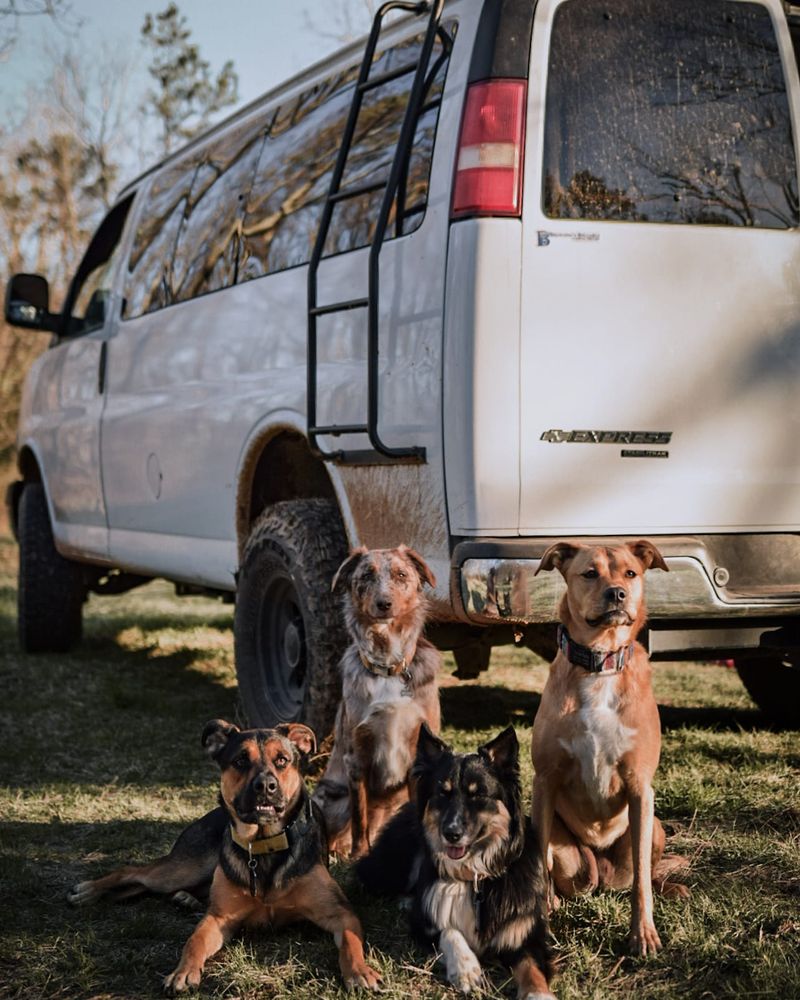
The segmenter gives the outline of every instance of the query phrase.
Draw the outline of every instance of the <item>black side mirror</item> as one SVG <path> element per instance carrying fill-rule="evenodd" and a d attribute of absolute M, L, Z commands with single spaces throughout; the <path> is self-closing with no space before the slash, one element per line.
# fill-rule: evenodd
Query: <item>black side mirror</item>
<path fill-rule="evenodd" d="M 11 325 L 26 328 L 56 332 L 60 317 L 49 312 L 49 287 L 46 278 L 36 274 L 15 274 L 9 281 L 6 289 L 5 308 L 5 319 Z"/>

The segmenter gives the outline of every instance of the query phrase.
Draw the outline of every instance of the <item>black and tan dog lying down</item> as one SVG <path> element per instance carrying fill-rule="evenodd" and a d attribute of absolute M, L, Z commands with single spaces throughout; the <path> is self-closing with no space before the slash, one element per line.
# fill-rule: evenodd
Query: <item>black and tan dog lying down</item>
<path fill-rule="evenodd" d="M 494 958 L 512 969 L 520 1000 L 553 1000 L 548 984 L 553 969 L 547 914 L 547 883 L 537 839 L 523 810 L 516 733 L 510 726 L 474 753 L 457 754 L 424 726 L 420 730 L 414 767 L 415 797 L 384 828 L 371 852 L 357 863 L 356 871 L 367 888 L 380 895 L 412 894 L 411 929 L 419 942 L 437 947 L 442 954 L 448 981 L 467 994 L 480 985 L 482 974 L 479 958 Z"/>
<path fill-rule="evenodd" d="M 270 729 L 241 730 L 221 719 L 206 724 L 201 744 L 221 768 L 220 805 L 184 830 L 168 855 L 146 866 L 125 866 L 101 878 L 76 884 L 67 897 L 76 905 L 88 904 L 107 894 L 121 899 L 149 892 L 171 895 L 186 893 L 208 900 L 208 910 L 185 945 L 177 968 L 163 981 L 167 992 L 177 993 L 199 984 L 205 962 L 243 926 L 279 926 L 305 918 L 333 934 L 338 949 L 341 972 L 347 987 L 377 988 L 380 977 L 364 960 L 362 926 L 340 888 L 327 870 L 327 840 L 318 808 L 311 802 L 303 780 L 302 761 L 317 747 L 313 732 L 304 725 L 289 723 Z"/>

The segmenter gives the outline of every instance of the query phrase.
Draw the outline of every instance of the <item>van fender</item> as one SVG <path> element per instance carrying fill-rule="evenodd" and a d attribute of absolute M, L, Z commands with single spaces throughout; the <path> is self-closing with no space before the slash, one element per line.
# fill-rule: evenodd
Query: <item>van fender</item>
<path fill-rule="evenodd" d="M 268 445 L 278 436 L 287 432 L 300 437 L 308 448 L 305 417 L 295 411 L 284 409 L 266 414 L 252 426 L 245 439 L 236 465 L 236 488 L 235 527 L 239 560 L 242 556 L 252 521 L 250 514 L 250 499 L 259 461 Z M 326 462 L 325 471 L 331 485 L 349 544 L 352 548 L 359 544 L 357 532 L 348 497 L 337 466 Z"/>

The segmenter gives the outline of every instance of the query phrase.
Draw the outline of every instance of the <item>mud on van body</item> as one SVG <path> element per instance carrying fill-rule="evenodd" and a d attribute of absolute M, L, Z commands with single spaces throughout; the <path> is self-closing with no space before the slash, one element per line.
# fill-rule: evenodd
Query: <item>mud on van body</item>
<path fill-rule="evenodd" d="M 800 465 L 797 396 L 800 349 L 800 247 L 797 158 L 800 93 L 792 40 L 793 9 L 772 0 L 482 0 L 440 2 L 420 5 L 391 26 L 377 24 L 369 43 L 350 47 L 264 96 L 148 172 L 125 190 L 89 245 L 60 316 L 49 313 L 45 280 L 28 274 L 11 279 L 6 306 L 8 321 L 54 333 L 27 379 L 18 438 L 20 479 L 8 494 L 20 543 L 20 636 L 25 649 L 66 648 L 78 640 L 86 591 L 116 593 L 155 577 L 236 597 L 236 658 L 240 686 L 253 723 L 300 717 L 324 731 L 334 712 L 341 631 L 328 582 L 349 545 L 392 546 L 403 540 L 423 553 L 437 575 L 435 640 L 454 651 L 462 677 L 486 667 L 491 647 L 515 636 L 548 656 L 560 592 L 552 574 L 533 577 L 543 551 L 555 538 L 653 537 L 671 569 L 649 580 L 649 646 L 655 658 L 734 657 L 753 697 L 778 718 L 798 720 L 800 625 Z"/>

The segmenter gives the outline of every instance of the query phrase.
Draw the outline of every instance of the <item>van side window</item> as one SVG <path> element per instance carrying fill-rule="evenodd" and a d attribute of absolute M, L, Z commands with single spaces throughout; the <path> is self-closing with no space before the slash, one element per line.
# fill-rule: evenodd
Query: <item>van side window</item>
<path fill-rule="evenodd" d="M 239 280 L 245 280 L 307 262 L 314 244 L 324 197 L 327 191 L 351 97 L 351 90 L 326 87 L 312 89 L 279 109 L 263 148 L 248 202 L 243 225 L 243 250 L 239 270 Z M 352 73 L 339 83 L 353 78 Z"/>
<path fill-rule="evenodd" d="M 203 151 L 203 158 L 195 174 L 175 250 L 170 277 L 170 302 L 179 302 L 235 284 L 244 204 L 265 135 L 269 119 L 262 116 L 256 120 L 225 132 Z"/>
<path fill-rule="evenodd" d="M 61 336 L 72 337 L 86 334 L 103 327 L 107 318 L 112 292 L 112 281 L 119 254 L 120 243 L 126 219 L 133 199 L 132 194 L 122 202 L 114 206 L 98 228 L 89 245 L 72 282 L 64 306 L 65 321 Z"/>
<path fill-rule="evenodd" d="M 170 271 L 173 253 L 198 161 L 198 154 L 194 152 L 175 164 L 168 166 L 155 177 L 141 213 L 128 265 L 123 316 L 128 319 L 162 308 L 169 303 Z"/>
<path fill-rule="evenodd" d="M 239 281 L 306 263 L 310 257 L 353 94 L 355 68 L 337 79 L 327 81 L 327 94 L 321 99 L 317 91 L 309 91 L 280 112 L 263 148 L 246 213 L 243 230 L 244 252 Z M 375 183 L 387 180 L 413 78 L 410 72 L 366 93 L 341 187 Z M 417 127 L 405 185 L 401 185 L 401 221 L 394 225 L 394 236 L 409 232 L 421 224 L 426 203 L 433 142 L 450 46 L 449 35 L 438 39 L 429 74 L 429 87 Z M 336 205 L 325 250 L 326 255 L 357 249 L 370 244 L 384 191 L 380 188 Z M 422 39 L 414 38 L 381 52 L 370 73 L 375 77 L 416 60 Z M 396 221 L 396 205 L 389 224 Z"/>
<path fill-rule="evenodd" d="M 548 217 L 735 226 L 783 229 L 799 225 L 797 179 L 790 113 L 778 44 L 769 11 L 759 3 L 706 0 L 701 5 L 692 0 L 613 0 L 569 0 L 558 8 L 553 23 L 547 86 L 543 202 Z"/>

